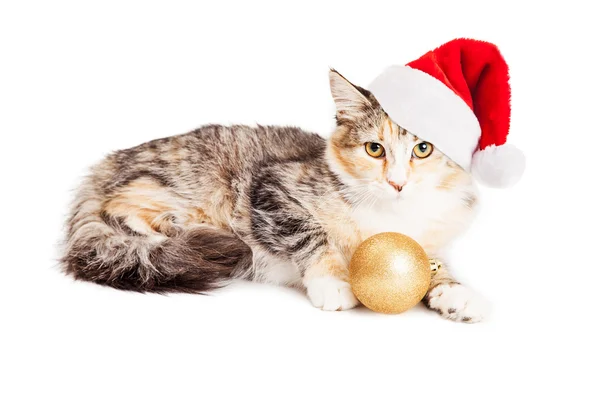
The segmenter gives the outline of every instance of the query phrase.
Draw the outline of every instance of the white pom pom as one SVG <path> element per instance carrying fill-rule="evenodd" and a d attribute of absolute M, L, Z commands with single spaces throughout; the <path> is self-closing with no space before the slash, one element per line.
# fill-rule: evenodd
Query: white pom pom
<path fill-rule="evenodd" d="M 525 155 L 515 146 L 508 144 L 500 146 L 491 145 L 482 150 L 476 152 L 473 156 L 471 169 L 473 174 L 478 181 L 490 187 L 503 188 L 509 187 L 518 182 L 524 171 L 525 167 Z"/>

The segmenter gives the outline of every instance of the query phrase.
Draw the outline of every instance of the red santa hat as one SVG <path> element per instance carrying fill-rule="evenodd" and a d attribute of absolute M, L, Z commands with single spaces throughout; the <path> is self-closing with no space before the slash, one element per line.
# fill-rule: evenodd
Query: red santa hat
<path fill-rule="evenodd" d="M 393 121 L 421 139 L 431 143 L 482 183 L 494 187 L 508 187 L 517 182 L 525 169 L 525 157 L 519 149 L 506 143 L 510 124 L 510 88 L 507 64 L 496 46 L 487 42 L 470 39 L 455 39 L 403 66 L 391 66 L 373 81 L 369 89 Z"/>

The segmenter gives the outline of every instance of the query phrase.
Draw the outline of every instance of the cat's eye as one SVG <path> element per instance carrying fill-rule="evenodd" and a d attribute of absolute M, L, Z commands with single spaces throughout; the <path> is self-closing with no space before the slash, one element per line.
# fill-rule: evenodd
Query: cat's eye
<path fill-rule="evenodd" d="M 427 142 L 422 142 L 418 144 L 413 148 L 413 157 L 422 159 L 427 157 L 430 156 L 433 151 L 433 146 L 431 143 Z"/>
<path fill-rule="evenodd" d="M 369 142 L 365 144 L 365 149 L 368 155 L 375 158 L 380 158 L 384 156 L 385 156 L 385 151 L 384 147 L 380 144 L 375 142 Z"/>

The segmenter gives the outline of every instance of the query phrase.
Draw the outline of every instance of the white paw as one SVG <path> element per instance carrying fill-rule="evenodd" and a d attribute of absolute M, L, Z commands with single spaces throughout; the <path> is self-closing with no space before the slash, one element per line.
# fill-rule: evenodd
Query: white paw
<path fill-rule="evenodd" d="M 313 305 L 318 308 L 328 311 L 334 311 L 345 310 L 353 308 L 359 303 L 357 299 L 352 292 L 349 283 L 333 277 L 323 277 L 313 278 L 305 281 L 308 296 Z"/>
<path fill-rule="evenodd" d="M 490 307 L 489 303 L 481 296 L 473 290 L 459 284 L 443 284 L 434 288 L 427 296 L 426 301 L 429 308 L 437 311 L 444 317 L 455 321 L 471 323 L 482 321 L 489 313 Z"/>

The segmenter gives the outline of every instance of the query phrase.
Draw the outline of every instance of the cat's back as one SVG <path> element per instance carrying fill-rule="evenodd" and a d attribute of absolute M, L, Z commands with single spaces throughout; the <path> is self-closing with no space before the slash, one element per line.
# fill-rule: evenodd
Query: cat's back
<path fill-rule="evenodd" d="M 284 126 L 259 126 L 254 127 L 242 125 L 223 126 L 219 125 L 207 125 L 185 135 L 196 143 L 196 153 L 199 158 L 209 158 L 222 157 L 221 161 L 238 161 L 245 164 L 264 163 L 292 160 L 301 160 L 314 157 L 323 152 L 326 145 L 325 139 L 314 133 L 308 132 L 296 127 Z"/>
<path fill-rule="evenodd" d="M 181 160 L 193 164 L 215 163 L 223 166 L 228 163 L 243 164 L 249 164 L 290 160 L 299 160 L 312 157 L 324 150 L 326 144 L 325 139 L 314 133 L 308 132 L 296 127 L 282 126 L 258 126 L 254 127 L 243 125 L 224 126 L 220 125 L 206 125 L 188 133 L 154 140 L 133 148 L 116 152 L 115 157 L 135 163 L 142 163 L 154 159 L 158 164 L 167 165 L 177 165 Z"/>
<path fill-rule="evenodd" d="M 231 186 L 237 181 L 253 173 L 263 165 L 271 165 L 279 162 L 308 160 L 323 157 L 326 145 L 325 139 L 314 133 L 308 132 L 296 127 L 280 126 L 206 125 L 188 133 L 153 140 L 131 148 L 117 151 L 111 154 L 93 168 L 92 177 L 104 193 L 108 194 L 142 176 L 148 176 L 168 187 L 183 189 L 213 183 Z"/>

